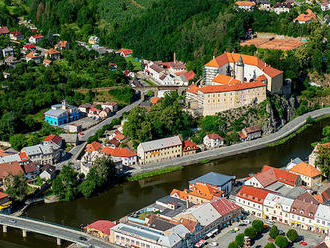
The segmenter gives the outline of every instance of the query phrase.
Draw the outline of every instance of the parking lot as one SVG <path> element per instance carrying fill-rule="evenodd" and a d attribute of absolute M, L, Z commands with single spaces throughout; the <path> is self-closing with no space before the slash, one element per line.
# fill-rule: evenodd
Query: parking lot
<path fill-rule="evenodd" d="M 82 130 L 85 130 L 95 125 L 101 121 L 102 120 L 96 120 L 89 117 L 85 117 L 83 118 L 82 118 L 78 120 L 71 122 L 70 123 L 70 124 L 74 124 L 73 123 L 78 125 L 82 125 Z"/>
<path fill-rule="evenodd" d="M 251 224 L 245 225 L 240 225 L 241 223 L 236 222 L 229 226 L 223 229 L 214 237 L 207 240 L 208 244 L 212 242 L 217 242 L 219 247 L 223 248 L 227 248 L 229 244 L 234 241 L 237 234 L 243 233 L 246 228 L 251 226 Z M 299 237 L 299 241 L 294 243 L 291 247 L 296 248 L 312 248 L 317 244 L 324 240 L 324 236 L 314 233 L 299 229 L 295 229 L 298 233 Z M 270 241 L 268 240 L 269 236 L 269 232 L 264 232 L 259 239 L 255 240 L 251 245 L 251 247 L 258 247 L 262 248 Z M 279 230 L 285 233 L 290 229 L 290 226 L 282 224 L 275 223 Z M 248 216 L 247 219 L 251 221 L 251 222 L 257 218 L 252 216 Z M 234 227 L 240 229 L 236 232 L 230 232 Z M 307 245 L 298 244 L 301 241 L 306 241 Z M 211 245 L 208 245 L 205 247 L 211 247 Z"/>

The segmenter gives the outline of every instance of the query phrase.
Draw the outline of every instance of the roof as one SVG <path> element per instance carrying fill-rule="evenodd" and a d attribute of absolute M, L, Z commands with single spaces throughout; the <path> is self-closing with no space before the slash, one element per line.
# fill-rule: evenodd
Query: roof
<path fill-rule="evenodd" d="M 38 169 L 36 164 L 34 163 L 29 163 L 27 164 L 23 164 L 22 166 L 25 173 L 33 173 L 37 172 Z"/>
<path fill-rule="evenodd" d="M 272 191 L 261 188 L 256 188 L 251 186 L 243 185 L 243 186 L 240 190 L 236 195 L 238 197 L 243 198 L 247 200 L 252 201 L 259 204 L 263 204 L 266 197 L 268 193 L 273 193 Z"/>
<path fill-rule="evenodd" d="M 329 201 L 330 199 L 330 187 L 327 188 L 327 189 L 323 191 L 321 195 L 322 195 L 322 196 L 325 201 Z"/>
<path fill-rule="evenodd" d="M 239 1 L 235 2 L 236 5 L 241 6 L 253 6 L 257 5 L 253 2 L 247 1 Z"/>
<path fill-rule="evenodd" d="M 198 222 L 188 219 L 184 218 L 181 218 L 180 221 L 181 224 L 183 225 L 192 233 L 194 232 L 196 227 L 198 223 Z"/>
<path fill-rule="evenodd" d="M 171 198 L 172 197 L 178 198 L 182 200 L 187 200 L 188 196 L 188 193 L 187 192 L 175 189 L 173 189 L 170 194 Z"/>
<path fill-rule="evenodd" d="M 123 141 L 121 140 L 125 139 L 125 136 L 118 130 L 115 131 L 116 136 L 114 138 L 118 140 L 119 141 Z"/>
<path fill-rule="evenodd" d="M 238 83 L 242 82 L 238 80 L 233 78 L 233 77 L 221 74 L 219 74 L 211 81 L 213 82 L 221 84 L 226 84 L 231 83 L 233 84 Z"/>
<path fill-rule="evenodd" d="M 26 55 L 26 57 L 31 58 L 37 58 L 42 57 L 38 54 L 33 52 L 30 52 L 30 53 Z"/>
<path fill-rule="evenodd" d="M 48 59 L 44 59 L 43 62 L 43 63 L 50 64 L 52 63 L 52 61 Z"/>
<path fill-rule="evenodd" d="M 256 66 L 261 70 L 267 75 L 272 78 L 283 73 L 283 72 L 268 65 L 260 59 L 258 57 L 246 55 L 245 54 L 231 53 L 226 52 L 221 55 L 213 59 L 204 66 L 209 67 L 221 67 L 229 63 L 237 63 L 240 57 L 242 57 L 243 63 L 246 64 Z"/>
<path fill-rule="evenodd" d="M 37 34 L 30 37 L 31 38 L 32 37 L 36 39 L 39 38 L 43 38 L 43 35 L 41 34 Z"/>
<path fill-rule="evenodd" d="M 144 152 L 152 151 L 154 150 L 158 150 L 174 146 L 177 146 L 182 145 L 182 142 L 179 136 L 174 136 L 172 137 L 164 138 L 141 143 L 138 145 L 141 146 Z"/>
<path fill-rule="evenodd" d="M 228 200 L 228 199 L 221 197 L 223 198 L 217 198 L 216 200 L 212 201 L 211 202 L 212 206 L 216 209 L 221 216 L 224 216 L 233 212 L 240 209 L 240 206 L 239 206 L 231 201 Z"/>
<path fill-rule="evenodd" d="M 67 113 L 67 111 L 63 109 L 50 109 L 44 113 L 44 115 L 48 115 L 56 117 L 61 115 L 65 113 Z"/>
<path fill-rule="evenodd" d="M 7 26 L 2 26 L 4 27 L 0 27 L 0 35 L 4 34 L 8 34 L 10 32 Z"/>
<path fill-rule="evenodd" d="M 165 231 L 174 227 L 177 223 L 172 222 L 169 220 L 163 218 L 154 214 L 150 214 L 152 215 L 148 216 L 148 220 L 147 225 L 152 228 L 162 231 Z"/>
<path fill-rule="evenodd" d="M 200 91 L 203 93 L 214 93 L 225 92 L 236 91 L 254 88 L 261 87 L 266 87 L 266 85 L 264 82 L 260 81 L 246 82 L 242 82 L 234 80 L 234 81 L 231 82 L 227 84 L 213 85 L 209 85 L 199 88 L 199 92 Z"/>
<path fill-rule="evenodd" d="M 221 216 L 218 212 L 212 205 L 211 203 L 207 203 L 203 204 L 192 207 L 185 212 L 191 213 L 202 226 L 207 226 L 219 219 Z"/>
<path fill-rule="evenodd" d="M 318 208 L 315 214 L 315 217 L 318 218 L 329 221 L 330 219 L 330 206 L 320 204 L 318 207 Z"/>
<path fill-rule="evenodd" d="M 50 135 L 49 135 L 42 140 L 45 141 L 49 141 L 54 143 L 58 145 L 60 145 L 62 141 L 62 138 L 61 137 L 57 135 L 52 134 Z"/>
<path fill-rule="evenodd" d="M 0 199 L 2 199 L 8 197 L 9 195 L 5 193 L 1 192 L 0 193 Z"/>
<path fill-rule="evenodd" d="M 310 194 L 306 192 L 306 193 L 300 196 L 295 200 L 294 201 L 291 207 L 291 208 L 290 212 L 294 214 L 309 218 L 314 219 L 314 217 L 318 207 L 318 203 L 316 199 L 313 198 Z"/>
<path fill-rule="evenodd" d="M 259 127 L 255 125 L 255 126 L 246 127 L 245 130 L 247 134 L 253 133 L 256 132 L 260 132 L 261 131 L 261 127 L 260 129 Z"/>
<path fill-rule="evenodd" d="M 183 146 L 183 152 L 187 152 L 193 150 L 198 150 L 199 148 L 195 143 L 189 140 L 185 140 Z"/>
<path fill-rule="evenodd" d="M 313 12 L 312 10 L 308 9 L 306 11 L 307 14 L 303 13 L 301 14 L 292 21 L 296 22 L 294 21 L 303 22 L 308 22 L 312 20 L 312 19 L 316 19 L 317 17 Z"/>
<path fill-rule="evenodd" d="M 132 54 L 133 51 L 130 49 L 120 49 L 120 53 L 124 53 L 122 54 L 127 55 Z"/>
<path fill-rule="evenodd" d="M 165 69 L 154 63 L 154 64 L 151 65 L 150 68 L 157 72 L 158 73 L 159 73 L 165 70 Z"/>
<path fill-rule="evenodd" d="M 289 212 L 294 200 L 283 196 L 281 196 L 277 194 L 272 193 L 268 193 L 266 197 L 265 198 L 264 202 L 264 206 L 273 207 L 276 205 L 274 204 L 279 204 L 282 206 L 284 211 Z"/>
<path fill-rule="evenodd" d="M 114 227 L 116 224 L 110 221 L 106 220 L 98 220 L 91 224 L 90 224 L 83 229 L 93 229 L 98 231 L 107 235 L 110 235 L 110 228 Z"/>
<path fill-rule="evenodd" d="M 49 144 L 39 144 L 37 145 L 24 147 L 22 150 L 23 151 L 30 157 L 34 155 L 45 154 L 49 154 L 53 153 L 53 147 Z"/>
<path fill-rule="evenodd" d="M 190 195 L 205 199 L 210 200 L 214 199 L 215 197 L 219 197 L 223 195 L 224 193 L 224 191 L 218 190 L 216 188 L 209 185 L 208 184 L 200 183 L 197 182 L 196 184 L 191 187 L 190 188 L 191 191 L 187 193 Z"/>
<path fill-rule="evenodd" d="M 96 141 L 92 142 L 92 143 L 87 145 L 85 151 L 88 152 L 93 151 L 97 151 L 101 148 L 102 144 Z"/>
<path fill-rule="evenodd" d="M 184 76 L 188 81 L 192 80 L 196 75 L 196 73 L 195 72 L 191 70 L 191 71 L 185 73 Z"/>
<path fill-rule="evenodd" d="M 323 241 L 312 248 L 329 248 L 330 246 L 330 240 L 326 240 L 324 241 Z"/>
<path fill-rule="evenodd" d="M 193 84 L 189 86 L 188 87 L 186 91 L 193 94 L 197 94 L 197 93 L 200 88 L 197 86 Z"/>
<path fill-rule="evenodd" d="M 235 177 L 213 172 L 209 172 L 209 173 L 197 178 L 190 181 L 189 180 L 189 184 L 196 184 L 198 180 L 198 182 L 205 183 L 211 185 L 217 186 L 221 186 L 226 184 L 232 180 L 236 178 Z"/>
<path fill-rule="evenodd" d="M 156 104 L 161 98 L 162 97 L 153 97 L 152 96 L 151 101 L 152 104 Z"/>
<path fill-rule="evenodd" d="M 23 47 L 29 50 L 32 49 L 36 49 L 36 46 L 33 44 L 28 44 Z"/>
<path fill-rule="evenodd" d="M 9 174 L 14 175 L 24 174 L 24 172 L 22 168 L 18 162 L 16 161 L 8 163 L 1 163 L 0 166 L 0 178 L 3 178 L 9 175 Z"/>
<path fill-rule="evenodd" d="M 289 171 L 296 173 L 300 175 L 302 175 L 313 178 L 322 174 L 320 170 L 319 170 L 313 166 L 304 162 L 302 162 L 292 167 Z"/>
<path fill-rule="evenodd" d="M 217 134 L 213 133 L 205 135 L 210 139 L 218 139 L 223 140 L 225 139 Z"/>
<path fill-rule="evenodd" d="M 112 148 L 105 146 L 100 152 L 108 155 L 114 157 L 132 157 L 136 156 L 136 154 L 130 150 L 126 148 Z"/>
<path fill-rule="evenodd" d="M 21 152 L 20 154 L 19 152 L 19 156 L 22 162 L 30 160 L 29 159 L 29 158 L 25 152 Z"/>
<path fill-rule="evenodd" d="M 56 171 L 56 167 L 52 165 L 48 165 L 50 164 L 46 165 L 43 167 L 43 173 L 46 172 L 51 175 L 55 173 Z"/>
<path fill-rule="evenodd" d="M 47 49 L 47 53 L 50 55 L 57 54 L 61 54 L 61 52 L 56 50 L 53 48 L 52 48 L 48 50 Z"/>
<path fill-rule="evenodd" d="M 117 148 L 120 144 L 120 142 L 116 139 L 114 138 L 112 139 L 107 142 L 108 144 L 112 144 L 116 146 Z"/>

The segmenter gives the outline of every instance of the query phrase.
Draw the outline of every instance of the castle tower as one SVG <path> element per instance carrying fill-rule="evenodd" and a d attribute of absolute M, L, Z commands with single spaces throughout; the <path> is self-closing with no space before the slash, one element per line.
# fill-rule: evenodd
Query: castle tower
<path fill-rule="evenodd" d="M 244 80 L 244 65 L 241 55 L 237 63 L 236 64 L 235 77 L 236 79 L 241 81 L 242 83 Z"/>

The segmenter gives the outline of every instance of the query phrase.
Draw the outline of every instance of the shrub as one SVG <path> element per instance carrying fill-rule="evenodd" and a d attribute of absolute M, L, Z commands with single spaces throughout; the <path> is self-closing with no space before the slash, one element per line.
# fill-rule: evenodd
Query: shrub
<path fill-rule="evenodd" d="M 270 242 L 266 244 L 264 248 L 276 248 L 276 246 L 271 242 Z"/>
<path fill-rule="evenodd" d="M 288 241 L 286 237 L 282 235 L 278 235 L 275 240 L 275 244 L 279 247 L 282 248 L 286 248 L 288 245 Z"/>
<path fill-rule="evenodd" d="M 255 239 L 257 235 L 257 231 L 252 227 L 248 227 L 250 228 L 246 228 L 244 232 L 244 235 L 247 236 L 252 240 L 253 240 Z"/>
<path fill-rule="evenodd" d="M 229 243 L 228 248 L 239 248 L 238 243 L 237 245 L 236 241 L 232 241 L 234 242 Z"/>
<path fill-rule="evenodd" d="M 274 239 L 279 235 L 279 231 L 277 227 L 275 226 L 276 225 L 272 226 L 269 233 L 270 237 Z"/>
<path fill-rule="evenodd" d="M 296 241 L 298 237 L 298 234 L 296 230 L 292 229 L 290 229 L 286 234 L 287 238 L 292 242 Z"/>
<path fill-rule="evenodd" d="M 243 247 L 244 241 L 244 234 L 242 233 L 240 234 L 239 234 L 236 236 L 235 241 L 237 244 L 237 245 L 241 247 L 242 245 Z"/>

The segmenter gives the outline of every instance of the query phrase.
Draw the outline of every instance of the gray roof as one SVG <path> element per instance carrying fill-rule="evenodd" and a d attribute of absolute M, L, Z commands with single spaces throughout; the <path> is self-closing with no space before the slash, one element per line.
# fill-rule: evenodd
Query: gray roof
<path fill-rule="evenodd" d="M 66 110 L 60 109 L 50 109 L 44 113 L 44 115 L 48 115 L 57 117 L 67 112 Z"/>
<path fill-rule="evenodd" d="M 190 208 L 185 212 L 192 214 L 202 226 L 207 226 L 214 222 L 218 219 L 222 217 L 221 216 L 217 210 L 209 203 L 203 203 L 205 204 L 198 205 L 195 207 Z"/>
<path fill-rule="evenodd" d="M 77 143 L 79 141 L 78 136 L 77 134 L 60 134 L 59 136 L 63 139 L 64 139 L 66 143 Z"/>
<path fill-rule="evenodd" d="M 39 144 L 32 146 L 24 147 L 23 150 L 28 156 L 32 156 L 41 154 L 46 155 L 44 154 L 49 154 L 53 153 L 53 149 L 52 145 L 48 144 Z"/>
<path fill-rule="evenodd" d="M 144 152 L 156 150 L 158 150 L 174 146 L 182 145 L 182 142 L 179 136 L 174 136 L 172 137 L 171 137 L 155 140 L 141 143 L 139 146 L 141 146 Z"/>
<path fill-rule="evenodd" d="M 305 188 L 301 187 L 293 187 L 295 188 L 291 188 L 286 194 L 283 195 L 285 196 L 292 199 L 296 199 L 299 196 L 303 194 L 307 191 Z"/>
<path fill-rule="evenodd" d="M 11 155 L 5 156 L 0 158 L 0 163 L 6 163 L 18 161 L 18 162 L 22 160 L 21 159 L 19 155 L 20 154 L 13 154 Z"/>
<path fill-rule="evenodd" d="M 230 176 L 218 173 L 212 172 L 210 172 L 198 178 L 189 181 L 190 184 L 196 184 L 197 181 L 208 184 L 218 186 L 222 186 L 224 185 L 235 178 L 234 176 Z"/>
<path fill-rule="evenodd" d="M 184 201 L 180 199 L 169 196 L 165 196 L 157 200 L 154 205 L 151 205 L 156 209 L 157 209 L 161 211 L 160 215 L 168 217 L 174 217 L 185 211 L 187 208 L 187 203 Z M 175 208 L 174 209 L 168 208 L 165 206 L 170 203 L 171 204 L 175 204 Z M 193 206 L 193 204 L 189 203 L 188 206 L 189 207 Z"/>
<path fill-rule="evenodd" d="M 172 228 L 177 225 L 172 223 L 165 219 L 159 217 L 155 215 L 154 215 L 149 219 L 148 226 L 150 226 L 152 228 L 157 229 L 155 230 L 165 231 Z"/>

